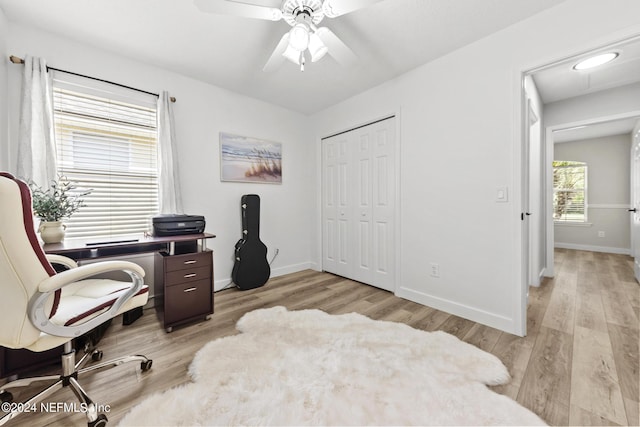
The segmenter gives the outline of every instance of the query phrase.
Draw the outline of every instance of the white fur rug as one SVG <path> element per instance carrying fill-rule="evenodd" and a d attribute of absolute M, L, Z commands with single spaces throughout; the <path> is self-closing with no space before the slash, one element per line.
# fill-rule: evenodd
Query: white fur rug
<path fill-rule="evenodd" d="M 236 323 L 240 334 L 215 340 L 205 345 L 195 356 L 189 371 L 193 382 L 149 397 L 123 418 L 120 426 L 284 425 L 544 425 L 541 419 L 509 398 L 489 390 L 485 384 L 496 385 L 510 381 L 508 371 L 498 358 L 443 332 L 424 332 L 399 323 L 375 321 L 358 314 L 330 315 L 318 310 L 288 311 L 281 306 L 247 313 Z"/>

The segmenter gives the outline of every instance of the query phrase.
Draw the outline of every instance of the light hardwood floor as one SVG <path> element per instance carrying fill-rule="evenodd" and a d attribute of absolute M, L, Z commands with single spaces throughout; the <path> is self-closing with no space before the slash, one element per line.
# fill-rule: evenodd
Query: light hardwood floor
<path fill-rule="evenodd" d="M 243 314 L 254 309 L 279 305 L 294 309 L 317 308 L 333 314 L 356 312 L 378 319 L 400 322 L 428 331 L 443 330 L 498 356 L 508 368 L 513 378 L 511 382 L 493 389 L 510 397 L 535 412 L 551 425 L 639 425 L 639 355 L 640 287 L 633 277 L 631 259 L 627 256 L 567 250 L 556 250 L 556 277 L 531 290 L 528 312 L 528 335 L 521 338 L 440 311 L 398 298 L 387 292 L 326 273 L 305 271 L 273 279 L 264 287 L 249 291 L 227 290 L 215 294 L 215 313 L 210 321 L 194 324 L 165 333 L 151 308 L 131 326 L 112 325 L 100 344 L 106 359 L 126 354 L 145 354 L 154 360 L 152 371 L 142 374 L 135 365 L 119 367 L 80 379 L 81 383 L 98 404 L 110 406 L 109 423 L 114 426 L 130 408 L 150 394 L 161 391 L 188 381 L 187 369 L 194 353 L 210 340 L 235 333 L 234 325 Z M 26 414 L 9 425 L 85 425 L 84 415 L 59 412 Z M 48 400 L 54 402 L 72 402 L 75 398 L 65 389 Z M 33 390 L 16 393 L 17 401 Z"/>

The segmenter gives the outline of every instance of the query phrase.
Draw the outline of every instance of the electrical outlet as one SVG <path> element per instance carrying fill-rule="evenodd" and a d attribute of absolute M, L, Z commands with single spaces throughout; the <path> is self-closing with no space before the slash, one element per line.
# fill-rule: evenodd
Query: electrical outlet
<path fill-rule="evenodd" d="M 598 231 L 598 237 L 603 238 L 605 237 L 605 231 Z"/>
<path fill-rule="evenodd" d="M 433 277 L 438 278 L 440 277 L 440 273 L 439 264 L 435 263 L 431 263 L 430 266 L 430 275 Z"/>

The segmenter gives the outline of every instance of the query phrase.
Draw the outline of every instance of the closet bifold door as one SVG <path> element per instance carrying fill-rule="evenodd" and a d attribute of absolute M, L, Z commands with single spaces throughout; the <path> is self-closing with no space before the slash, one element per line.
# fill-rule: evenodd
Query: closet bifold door
<path fill-rule="evenodd" d="M 396 178 L 395 163 L 395 119 L 393 117 L 322 140 L 323 200 L 322 222 L 323 242 L 323 270 L 388 290 L 394 291 L 395 199 Z"/>

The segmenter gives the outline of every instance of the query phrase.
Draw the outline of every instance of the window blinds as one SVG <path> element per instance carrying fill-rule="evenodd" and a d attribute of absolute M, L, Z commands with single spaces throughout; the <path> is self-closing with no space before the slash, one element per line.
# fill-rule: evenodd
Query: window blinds
<path fill-rule="evenodd" d="M 587 164 L 582 162 L 570 161 L 553 161 L 553 168 L 554 190 L 554 221 L 569 222 L 587 222 Z"/>
<path fill-rule="evenodd" d="M 114 236 L 142 233 L 151 229 L 151 216 L 158 214 L 158 183 L 156 110 L 155 99 L 145 99 L 133 94 L 119 93 L 87 87 L 54 79 L 53 93 L 54 123 L 57 149 L 58 171 L 77 186 L 78 191 L 92 190 L 90 194 L 84 197 L 84 206 L 69 219 L 65 220 L 67 227 L 67 238 Z"/>

